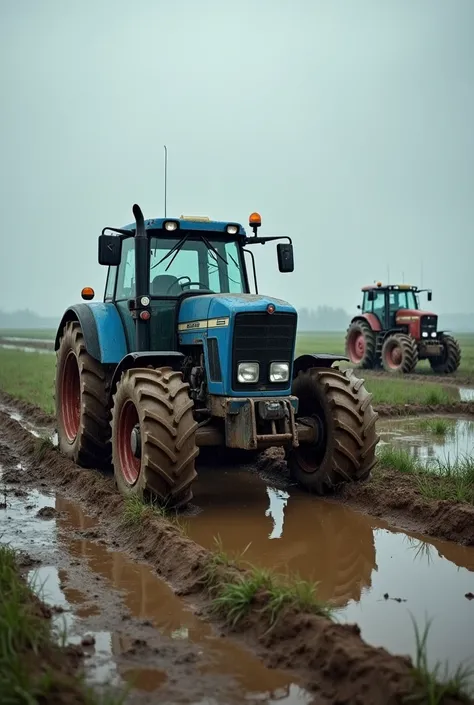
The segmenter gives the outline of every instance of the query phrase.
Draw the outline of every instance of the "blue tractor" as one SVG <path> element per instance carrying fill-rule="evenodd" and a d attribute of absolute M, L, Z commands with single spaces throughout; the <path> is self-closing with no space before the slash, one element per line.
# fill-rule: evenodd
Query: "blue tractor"
<path fill-rule="evenodd" d="M 376 413 L 362 381 L 349 370 L 341 371 L 332 365 L 346 357 L 326 354 L 294 356 L 298 314 L 290 304 L 272 297 L 251 293 L 245 253 L 250 257 L 253 283 L 258 292 L 253 253 L 245 247 L 284 239 L 276 246 L 280 273 L 294 270 L 292 241 L 289 237 L 258 237 L 261 218 L 256 212 L 250 216 L 251 235 L 238 223 L 212 221 L 207 218 L 159 218 L 145 221 L 140 207 L 133 206 L 135 222 L 123 228 L 104 228 L 99 238 L 99 263 L 109 267 L 103 302 L 92 302 L 93 289 L 83 289 L 82 296 L 87 302 L 68 307 L 57 330 L 56 409 L 60 451 L 83 467 L 100 467 L 112 463 L 117 486 L 124 495 L 153 496 L 169 506 L 185 505 L 191 498 L 196 459 L 202 446 L 222 447 L 231 458 L 277 446 L 283 447 L 292 476 L 303 488 L 322 495 L 342 483 L 367 479 L 376 461 Z"/>

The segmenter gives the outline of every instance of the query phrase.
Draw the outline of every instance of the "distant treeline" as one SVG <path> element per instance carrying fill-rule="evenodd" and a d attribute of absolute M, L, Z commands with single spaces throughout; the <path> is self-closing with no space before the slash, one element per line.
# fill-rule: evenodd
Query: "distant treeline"
<path fill-rule="evenodd" d="M 351 317 L 343 308 L 334 308 L 327 306 L 321 306 L 315 309 L 302 308 L 298 310 L 299 320 L 299 331 L 318 331 L 327 332 L 346 331 Z M 18 311 L 13 313 L 7 313 L 0 310 L 0 329 L 55 329 L 59 323 L 59 318 L 49 317 L 43 317 L 29 310 Z M 443 330 L 450 330 L 454 332 L 474 333 L 474 314 L 440 314 L 439 319 L 439 328 Z"/>

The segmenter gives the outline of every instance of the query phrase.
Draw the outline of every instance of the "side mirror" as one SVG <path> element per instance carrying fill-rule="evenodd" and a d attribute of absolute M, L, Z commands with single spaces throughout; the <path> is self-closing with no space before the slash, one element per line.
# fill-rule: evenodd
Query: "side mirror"
<path fill-rule="evenodd" d="M 432 293 L 430 290 L 427 294 L 427 298 L 429 302 L 430 301 L 432 300 Z"/>
<path fill-rule="evenodd" d="M 277 246 L 277 251 L 278 263 L 279 271 L 283 273 L 289 273 L 294 271 L 294 265 L 293 248 L 292 244 L 286 243 L 279 243 Z"/>
<path fill-rule="evenodd" d="M 98 245 L 98 258 L 99 264 L 107 266 L 119 266 L 121 259 L 121 253 L 122 243 L 121 238 L 115 235 L 103 234 L 99 236 Z"/>
<path fill-rule="evenodd" d="M 368 294 L 368 301 L 374 301 L 375 299 L 375 292 L 374 290 L 370 290 L 366 293 Z"/>

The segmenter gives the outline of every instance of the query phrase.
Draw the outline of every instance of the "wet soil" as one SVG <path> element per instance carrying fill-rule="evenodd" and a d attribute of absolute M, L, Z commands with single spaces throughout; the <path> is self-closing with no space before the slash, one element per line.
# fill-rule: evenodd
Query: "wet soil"
<path fill-rule="evenodd" d="M 450 404 L 427 405 L 419 404 L 405 404 L 401 405 L 385 404 L 381 404 L 377 405 L 376 409 L 380 417 L 426 416 L 431 416 L 437 414 L 461 416 L 474 416 L 474 401 L 467 400 L 465 401 L 454 402 Z"/>
<path fill-rule="evenodd" d="M 37 441 L 16 421 L 0 412 L 0 461 L 4 466 L 4 480 L 24 491 L 42 484 L 83 502 L 99 521 L 98 525 L 82 529 L 78 539 L 128 552 L 134 558 L 144 561 L 172 584 L 175 591 L 186 597 L 188 604 L 211 618 L 209 596 L 203 583 L 203 571 L 211 555 L 166 521 L 146 516 L 140 525 L 132 529 L 123 526 L 123 500 L 116 492 L 111 480 L 93 472 L 79 469 L 52 449 L 42 448 L 40 461 Z M 261 608 L 268 597 L 262 594 L 248 617 L 235 631 L 233 636 L 257 653 L 267 667 L 292 671 L 290 683 L 300 682 L 311 691 L 314 703 L 400 703 L 414 688 L 409 659 L 393 656 L 383 649 L 373 647 L 363 642 L 355 625 L 335 624 L 324 618 L 301 612 L 287 611 L 271 630 Z M 119 603 L 111 591 L 110 579 L 99 577 L 107 573 L 105 552 L 94 563 L 86 555 L 84 559 L 95 576 L 91 579 L 100 585 L 104 579 L 104 595 L 116 609 Z M 187 688 L 196 703 L 195 691 L 200 681 L 196 679 L 195 667 L 184 677 L 178 680 L 180 689 Z M 135 645 L 140 667 L 145 663 L 149 638 L 140 636 L 145 643 Z M 81 582 L 70 586 L 87 593 L 88 580 L 84 576 L 84 565 L 78 556 Z M 85 609 L 97 607 L 100 615 L 91 615 L 97 620 L 104 612 L 99 597 L 94 597 L 94 604 L 85 604 Z M 248 670 L 235 654 L 232 659 L 237 669 Z M 55 507 L 58 516 L 68 514 L 64 504 Z M 215 693 L 218 686 L 218 676 L 214 673 L 211 678 Z M 67 576 L 73 575 L 73 565 L 66 565 Z M 285 698 L 291 703 L 295 697 L 292 690 Z M 299 691 L 295 699 L 304 701 L 303 691 Z M 113 611 L 106 622 L 114 625 Z M 221 624 L 219 628 L 229 634 L 229 629 Z M 231 698 L 225 690 L 224 700 Z M 170 661 L 176 661 L 176 651 Z M 157 667 L 154 656 L 150 661 Z M 100 587 L 93 595 L 100 595 Z M 236 579 L 234 573 L 227 578 Z"/>

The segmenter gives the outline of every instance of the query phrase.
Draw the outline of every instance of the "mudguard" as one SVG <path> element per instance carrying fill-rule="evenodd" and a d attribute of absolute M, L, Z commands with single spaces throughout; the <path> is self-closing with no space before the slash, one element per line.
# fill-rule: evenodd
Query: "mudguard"
<path fill-rule="evenodd" d="M 300 371 L 305 371 L 311 368 L 319 367 L 330 368 L 335 361 L 345 361 L 350 362 L 349 358 L 343 355 L 327 354 L 303 354 L 295 359 L 293 366 L 293 379 L 298 375 Z"/>
<path fill-rule="evenodd" d="M 184 354 L 176 351 L 162 351 L 158 352 L 152 351 L 146 351 L 142 352 L 136 352 L 128 354 L 121 360 L 114 372 L 111 385 L 111 394 L 114 394 L 118 382 L 123 372 L 128 369 L 135 368 L 143 368 L 151 365 L 155 368 L 168 366 L 175 370 L 180 370 L 184 359 Z"/>
<path fill-rule="evenodd" d="M 70 321 L 76 321 L 80 323 L 87 351 L 93 358 L 104 364 L 117 364 L 127 355 L 128 351 L 122 320 L 114 304 L 110 303 L 95 302 L 87 304 L 77 304 L 69 308 L 63 316 L 58 328 L 55 341 L 55 350 L 59 349 L 60 339 L 64 325 Z"/>

